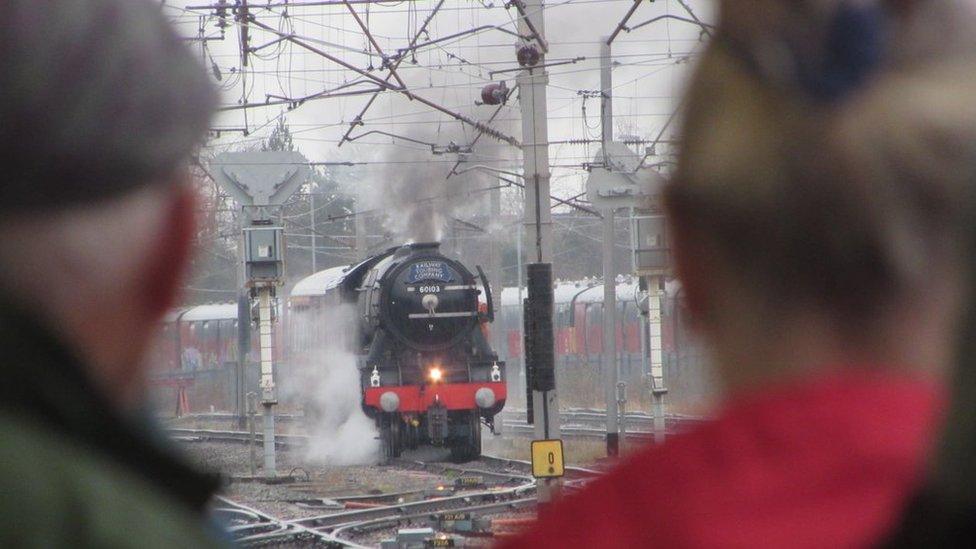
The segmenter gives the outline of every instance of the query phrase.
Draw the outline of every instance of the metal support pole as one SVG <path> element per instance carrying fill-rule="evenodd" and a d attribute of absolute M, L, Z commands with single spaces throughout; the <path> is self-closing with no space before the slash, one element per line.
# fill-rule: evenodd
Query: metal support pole
<path fill-rule="evenodd" d="M 601 46 L 600 69 L 601 91 L 601 139 L 605 156 L 607 149 L 607 144 L 613 142 L 613 117 L 612 94 L 612 45 L 602 41 Z"/>
<path fill-rule="evenodd" d="M 247 385 L 247 365 L 250 348 L 251 324 L 250 301 L 246 290 L 241 290 L 238 296 L 238 308 L 237 361 L 235 375 L 236 386 L 235 391 L 236 410 L 238 417 L 238 428 L 244 429 L 247 419 L 246 401 Z M 243 264 L 239 272 L 239 284 L 243 286 Z"/>
<path fill-rule="evenodd" d="M 649 315 L 650 293 L 647 277 L 641 275 L 638 280 L 639 286 L 638 290 L 641 297 L 640 308 L 640 332 L 641 358 L 641 378 L 647 380 L 651 374 L 650 367 L 650 336 Z M 636 229 L 632 225 L 632 234 L 636 234 Z M 637 269 L 636 261 L 633 269 Z M 638 246 L 635 241 L 634 247 Z"/>
<path fill-rule="evenodd" d="M 652 384 L 652 413 L 654 420 L 654 444 L 662 444 L 666 438 L 666 394 L 667 394 L 663 364 L 661 302 L 663 294 L 663 283 L 661 277 L 651 277 L 648 283 L 648 332 L 649 354 Z"/>
<path fill-rule="evenodd" d="M 522 132 L 523 176 L 525 183 L 524 225 L 527 247 L 527 261 L 533 263 L 552 263 L 552 224 L 549 198 L 550 194 L 550 173 L 548 147 L 547 93 L 548 73 L 545 69 L 545 56 L 543 52 L 537 64 L 540 68 L 526 67 L 517 78 L 520 105 L 522 112 Z M 558 398 L 556 390 L 532 392 L 535 438 L 539 440 L 560 438 Z M 538 38 L 540 44 L 545 44 L 545 34 L 543 0 L 528 0 L 519 5 L 518 32 L 524 36 L 531 34 Z M 536 492 L 541 503 L 551 502 L 560 483 L 555 479 L 539 479 Z"/>
<path fill-rule="evenodd" d="M 311 271 L 313 274 L 317 272 L 317 249 L 315 204 L 315 189 L 314 184 L 310 186 L 309 198 L 310 210 L 310 226 L 311 248 Z"/>
<path fill-rule="evenodd" d="M 295 191 L 308 183 L 312 176 L 307 160 L 299 153 L 292 151 L 250 151 L 221 153 L 213 161 L 212 177 L 241 207 L 240 214 L 242 233 L 240 244 L 242 262 L 240 279 L 243 289 L 239 303 L 239 363 L 238 412 L 243 420 L 245 378 L 244 374 L 246 350 L 250 347 L 251 310 L 250 298 L 256 297 L 258 301 L 258 344 L 260 363 L 260 389 L 264 415 L 265 475 L 272 476 L 276 475 L 275 453 L 274 407 L 277 403 L 274 373 L 274 350 L 272 301 L 276 287 L 283 282 L 285 242 L 284 231 L 280 217 L 282 206 Z M 278 167 L 282 162 L 294 166 L 287 171 L 281 171 Z"/>
<path fill-rule="evenodd" d="M 492 305 L 496 315 L 500 315 L 502 292 L 504 287 L 502 269 L 502 255 L 503 243 L 501 242 L 504 232 L 497 227 L 493 227 L 489 224 L 488 236 L 490 253 L 488 270 L 489 274 L 489 283 L 492 287 Z M 501 221 L 501 188 L 495 188 L 490 191 L 488 198 L 490 220 Z M 490 329 L 492 348 L 497 352 L 505 348 L 506 333 L 500 329 L 500 322 Z M 508 383 L 508 394 L 515 394 L 511 385 L 511 376 L 505 378 Z"/>
<path fill-rule="evenodd" d="M 611 207 L 603 210 L 603 266 L 604 288 L 603 327 L 603 348 L 602 361 L 605 386 L 606 417 L 606 450 L 608 456 L 619 456 L 618 400 L 617 395 L 618 373 L 616 335 L 616 274 L 614 266 L 615 228 L 615 212 Z M 612 78 L 611 65 L 611 45 L 606 41 L 602 41 L 601 47 L 601 124 L 604 156 L 613 141 Z M 604 162 L 609 166 L 605 155 Z"/>
<path fill-rule="evenodd" d="M 627 383 L 622 381 L 617 383 L 617 392 L 616 397 L 618 405 L 619 421 L 619 442 L 618 451 L 622 453 L 624 451 L 626 443 L 626 407 L 627 399 L 626 395 Z"/>
<path fill-rule="evenodd" d="M 264 461 L 265 475 L 271 477 L 276 475 L 275 432 L 274 407 L 276 403 L 275 387 L 273 367 L 273 341 L 271 311 L 271 296 L 272 288 L 268 286 L 259 287 L 259 327 L 260 349 L 262 402 L 264 417 Z"/>
<path fill-rule="evenodd" d="M 355 249 L 357 256 L 357 260 L 361 260 L 365 257 L 368 250 L 368 245 L 366 231 L 366 220 L 364 212 L 354 216 L 355 230 Z"/>
<path fill-rule="evenodd" d="M 252 477 L 256 476 L 256 427 L 255 423 L 256 407 L 256 393 L 250 392 L 247 395 L 247 410 L 249 433 L 249 470 Z"/>
<path fill-rule="evenodd" d="M 244 287 L 246 278 L 244 262 L 239 262 L 237 270 L 238 296 L 238 309 L 237 360 L 235 376 L 235 409 L 237 416 L 238 429 L 245 429 L 247 420 L 247 403 L 246 399 L 247 387 L 247 365 L 251 344 L 251 317 L 250 296 Z M 238 257 L 244 257 L 244 238 L 239 238 L 238 243 Z M 239 220 L 242 226 L 246 226 L 248 222 L 246 214 L 243 210 Z"/>
<path fill-rule="evenodd" d="M 603 349 L 602 360 L 606 402 L 606 447 L 608 456 L 617 456 L 619 452 L 619 439 L 617 393 L 618 376 L 616 354 L 616 279 L 613 261 L 613 251 L 615 239 L 615 215 L 613 209 L 607 209 L 603 215 L 603 265 L 604 287 L 603 328 Z"/>
<path fill-rule="evenodd" d="M 524 310 L 522 306 L 524 302 L 523 251 L 523 239 L 524 237 L 523 224 L 519 222 L 517 230 L 516 244 L 517 274 L 517 294 L 519 307 L 518 308 L 518 326 L 524 327 Z M 515 394 L 522 395 L 526 395 L 526 389 L 525 350 L 523 347 L 519 356 L 518 367 L 518 386 Z M 528 406 L 529 403 L 524 403 Z"/>

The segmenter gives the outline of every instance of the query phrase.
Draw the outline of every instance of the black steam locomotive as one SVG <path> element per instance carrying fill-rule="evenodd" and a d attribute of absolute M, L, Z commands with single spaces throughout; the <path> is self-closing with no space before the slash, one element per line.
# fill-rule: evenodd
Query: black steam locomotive
<path fill-rule="evenodd" d="M 354 336 L 359 362 L 363 408 L 376 422 L 381 434 L 384 455 L 388 458 L 398 457 L 403 449 L 425 445 L 448 446 L 454 459 L 460 461 L 474 459 L 481 454 L 481 423 L 493 428 L 494 417 L 503 408 L 506 398 L 505 368 L 489 345 L 486 333 L 493 318 L 489 282 L 479 267 L 477 277 L 462 264 L 441 254 L 437 243 L 424 243 L 392 248 L 345 270 L 325 293 L 334 296 L 330 301 L 357 305 L 359 325 Z"/>

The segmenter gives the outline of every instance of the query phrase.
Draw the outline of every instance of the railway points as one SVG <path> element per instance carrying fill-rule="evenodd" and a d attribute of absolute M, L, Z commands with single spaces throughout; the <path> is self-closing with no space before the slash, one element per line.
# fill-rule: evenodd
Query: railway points
<path fill-rule="evenodd" d="M 236 541 L 248 546 L 293 542 L 333 547 L 372 546 L 404 529 L 433 527 L 438 534 L 447 534 L 483 545 L 492 539 L 496 530 L 504 533 L 531 518 L 538 500 L 530 462 L 484 455 L 478 461 L 462 464 L 401 459 L 382 467 L 387 487 L 412 483 L 417 487 L 409 490 L 381 490 L 370 484 L 368 467 L 359 468 L 358 473 L 365 477 L 359 483 L 344 487 L 357 492 L 336 495 L 334 491 L 344 489 L 330 480 L 333 474 L 352 475 L 353 470 L 338 468 L 325 471 L 309 468 L 293 476 L 283 476 L 272 482 L 268 478 L 230 478 L 230 495 L 222 497 L 215 505 L 215 516 L 229 526 Z M 222 458 L 232 453 L 245 436 L 231 431 L 201 430 L 194 436 L 190 430 L 182 430 L 178 436 L 192 454 L 199 455 L 200 447 L 210 445 Z M 570 466 L 566 473 L 573 482 L 584 482 L 599 475 L 600 471 Z M 283 449 L 280 465 L 287 467 L 300 447 L 287 445 Z M 497 528 L 493 525 L 496 517 L 504 517 Z M 289 439 L 277 437 L 279 443 Z"/>

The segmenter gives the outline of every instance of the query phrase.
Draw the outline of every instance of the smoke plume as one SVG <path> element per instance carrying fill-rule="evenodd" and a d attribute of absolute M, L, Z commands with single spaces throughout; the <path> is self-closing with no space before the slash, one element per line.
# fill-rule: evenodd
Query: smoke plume
<path fill-rule="evenodd" d="M 291 321 L 295 334 L 293 353 L 299 369 L 295 384 L 286 388 L 291 395 L 304 403 L 307 432 L 310 438 L 306 459 L 311 463 L 330 465 L 373 464 L 379 460 L 378 432 L 373 421 L 364 414 L 361 407 L 361 389 L 355 354 L 349 351 L 348 336 L 356 325 L 355 307 L 351 305 L 331 307 L 326 311 L 307 310 L 293 312 Z"/>
<path fill-rule="evenodd" d="M 392 138 L 396 146 L 382 147 L 374 157 L 374 164 L 369 171 L 365 180 L 357 185 L 356 192 L 361 205 L 359 209 L 378 210 L 384 215 L 383 228 L 397 243 L 442 241 L 446 230 L 455 220 L 475 213 L 484 202 L 486 194 L 477 190 L 490 185 L 493 179 L 480 172 L 460 173 L 447 177 L 454 165 L 457 154 L 432 155 L 430 149 L 422 146 L 413 146 L 401 139 Z M 410 130 L 404 130 L 403 137 L 436 144 L 441 148 L 453 143 L 464 143 L 471 140 L 471 135 L 465 136 L 460 130 L 452 131 L 440 128 L 435 132 L 423 125 Z"/>

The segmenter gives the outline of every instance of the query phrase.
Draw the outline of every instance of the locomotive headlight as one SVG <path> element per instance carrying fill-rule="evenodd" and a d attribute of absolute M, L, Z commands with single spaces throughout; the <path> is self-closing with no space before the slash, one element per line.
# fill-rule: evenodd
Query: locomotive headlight
<path fill-rule="evenodd" d="M 437 383 L 441 381 L 443 377 L 443 373 L 440 368 L 435 366 L 429 370 L 429 377 L 432 382 Z"/>

